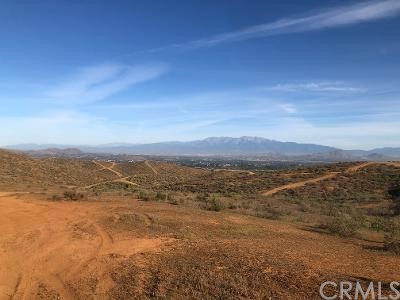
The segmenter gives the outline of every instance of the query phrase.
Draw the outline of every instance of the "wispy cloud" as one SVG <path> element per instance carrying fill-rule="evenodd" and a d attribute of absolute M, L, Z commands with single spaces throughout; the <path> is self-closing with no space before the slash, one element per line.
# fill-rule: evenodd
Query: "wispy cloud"
<path fill-rule="evenodd" d="M 281 104 L 280 107 L 282 110 L 290 114 L 293 114 L 297 112 L 297 109 L 293 104 L 289 103 L 283 103 L 285 104 Z"/>
<path fill-rule="evenodd" d="M 239 135 L 255 135 L 280 140 L 303 142 L 311 142 L 349 148 L 370 148 L 378 146 L 399 146 L 400 109 L 396 103 L 396 99 L 376 97 L 376 101 L 365 102 L 365 95 L 346 94 L 338 96 L 329 92 L 324 102 L 313 95 L 308 95 L 303 99 L 297 95 L 301 93 L 271 95 L 271 90 L 255 88 L 245 90 L 229 90 L 171 96 L 158 99 L 133 99 L 129 102 L 109 101 L 86 106 L 82 112 L 73 108 L 54 110 L 43 110 L 12 116 L 0 112 L 0 144 L 14 144 L 23 142 L 77 144 L 90 144 L 107 143 L 111 141 L 126 142 L 150 142 L 170 140 L 190 140 L 210 136 Z"/>
<path fill-rule="evenodd" d="M 358 87 L 350 86 L 342 82 L 310 82 L 306 83 L 284 84 L 278 84 L 267 89 L 276 91 L 289 92 L 298 92 L 302 91 L 307 92 L 331 92 L 350 93 L 361 92 L 365 89 Z"/>
<path fill-rule="evenodd" d="M 327 10 L 311 13 L 305 16 L 282 19 L 274 22 L 266 23 L 250 27 L 244 28 L 240 30 L 221 34 L 202 39 L 167 46 L 150 50 L 154 52 L 171 48 L 184 49 L 207 47 L 215 46 L 224 43 L 281 34 L 295 33 L 319 30 L 372 21 L 395 16 L 400 14 L 400 0 L 394 0 L 374 1 L 376 0 L 351 5 L 338 7 Z"/>
<path fill-rule="evenodd" d="M 136 84 L 156 78 L 163 74 L 167 68 L 165 65 L 160 65 L 130 66 L 115 64 L 104 64 L 93 66 L 80 69 L 75 75 L 67 79 L 62 83 L 57 85 L 46 93 L 47 97 L 60 101 L 77 102 L 91 102 L 101 100 L 111 96 Z"/>

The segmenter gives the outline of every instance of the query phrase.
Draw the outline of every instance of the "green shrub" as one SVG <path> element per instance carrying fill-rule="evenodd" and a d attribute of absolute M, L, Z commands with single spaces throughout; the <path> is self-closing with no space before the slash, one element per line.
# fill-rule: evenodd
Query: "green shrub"
<path fill-rule="evenodd" d="M 207 210 L 214 211 L 218 211 L 216 212 L 223 210 L 225 207 L 224 203 L 221 200 L 214 197 L 212 198 L 207 200 L 203 206 L 202 208 Z"/>
<path fill-rule="evenodd" d="M 149 201 L 153 200 L 153 198 L 151 194 L 147 192 L 143 191 L 140 191 L 138 197 L 140 200 L 145 201 Z"/>
<path fill-rule="evenodd" d="M 400 254 L 400 225 L 393 222 L 389 225 L 388 231 L 385 235 L 384 244 L 386 250 L 392 252 L 396 254 Z"/>
<path fill-rule="evenodd" d="M 279 210 L 272 207 L 268 204 L 269 205 L 257 205 L 255 208 L 255 216 L 262 218 L 275 220 L 279 219 L 282 215 L 282 214 Z"/>
<path fill-rule="evenodd" d="M 196 199 L 196 201 L 203 202 L 207 202 L 208 199 L 210 195 L 207 193 L 199 193 L 201 194 L 197 194 Z"/>
<path fill-rule="evenodd" d="M 163 201 L 167 199 L 167 195 L 166 194 L 161 192 L 157 192 L 156 197 L 155 195 L 156 200 Z"/>
<path fill-rule="evenodd" d="M 353 219 L 350 215 L 342 213 L 337 213 L 336 215 L 327 222 L 325 224 L 323 227 L 327 229 L 331 233 L 346 237 L 348 237 L 352 236 L 356 233 L 358 226 L 357 222 Z"/>
<path fill-rule="evenodd" d="M 367 228 L 376 231 L 382 231 L 386 229 L 387 228 L 387 224 L 386 220 L 382 217 L 372 217 L 368 216 L 366 217 L 364 222 Z"/>
<path fill-rule="evenodd" d="M 52 201 L 59 201 L 63 199 L 60 195 L 52 195 L 51 198 Z"/>
<path fill-rule="evenodd" d="M 177 199 L 172 195 L 168 195 L 167 199 L 168 203 L 174 205 L 178 205 L 179 203 Z"/>
<path fill-rule="evenodd" d="M 65 191 L 63 194 L 64 199 L 69 200 L 75 201 L 80 200 L 82 200 L 86 198 L 86 195 L 82 193 L 79 193 L 75 191 Z"/>
<path fill-rule="evenodd" d="M 228 205 L 228 209 L 232 209 L 232 210 L 237 208 L 237 206 L 234 202 L 230 202 Z"/>

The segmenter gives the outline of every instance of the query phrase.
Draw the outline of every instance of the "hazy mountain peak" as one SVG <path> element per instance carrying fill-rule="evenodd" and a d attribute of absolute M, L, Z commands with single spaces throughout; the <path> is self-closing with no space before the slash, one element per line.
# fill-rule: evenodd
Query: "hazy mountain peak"
<path fill-rule="evenodd" d="M 238 156 L 248 155 L 252 156 L 263 155 L 279 155 L 288 156 L 311 155 L 322 154 L 337 158 L 349 158 L 370 159 L 373 153 L 390 158 L 400 158 L 400 148 L 379 148 L 368 151 L 360 150 L 343 150 L 333 147 L 315 144 L 310 144 L 291 142 L 284 142 L 258 137 L 252 136 L 230 137 L 222 136 L 220 137 L 210 137 L 200 140 L 184 142 L 163 142 L 144 144 L 114 143 L 94 146 L 76 145 L 53 145 L 49 144 L 45 145 L 27 144 L 17 145 L 6 147 L 9 149 L 13 149 L 25 151 L 34 150 L 45 150 L 51 152 L 49 148 L 57 148 L 62 149 L 75 148 L 85 152 L 95 153 L 153 155 L 221 155 Z M 74 152 L 70 149 L 69 152 Z"/>

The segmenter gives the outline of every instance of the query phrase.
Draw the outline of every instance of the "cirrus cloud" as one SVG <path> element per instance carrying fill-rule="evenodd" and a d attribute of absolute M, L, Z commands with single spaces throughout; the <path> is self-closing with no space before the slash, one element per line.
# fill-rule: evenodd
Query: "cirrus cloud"
<path fill-rule="evenodd" d="M 310 92 L 329 92 L 350 93 L 361 92 L 365 89 L 358 87 L 350 86 L 342 82 L 310 82 L 306 83 L 298 83 L 282 84 L 278 84 L 267 89 L 276 91 L 287 92 L 297 92 L 301 91 Z"/>
<path fill-rule="evenodd" d="M 193 49 L 216 46 L 220 44 L 268 36 L 284 34 L 305 32 L 346 26 L 354 24 L 369 22 L 380 19 L 396 16 L 400 14 L 400 0 L 385 0 L 383 1 L 369 1 L 345 6 L 337 7 L 307 14 L 301 17 L 295 17 L 282 19 L 275 21 L 244 28 L 236 31 L 228 32 L 216 35 L 202 39 L 194 40 L 184 43 L 175 44 L 149 50 L 151 52 L 155 52 L 170 49 Z"/>
<path fill-rule="evenodd" d="M 85 103 L 98 101 L 109 97 L 117 93 L 127 89 L 137 84 L 157 78 L 167 71 L 167 66 L 162 64 L 134 66 L 115 64 L 103 64 L 94 66 L 82 68 L 75 74 L 46 92 L 46 97 L 60 101 L 65 101 L 75 103 Z"/>

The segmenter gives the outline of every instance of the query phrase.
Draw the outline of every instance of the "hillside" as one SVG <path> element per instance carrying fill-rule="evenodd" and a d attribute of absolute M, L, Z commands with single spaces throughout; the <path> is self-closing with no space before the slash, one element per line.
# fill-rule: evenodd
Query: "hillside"
<path fill-rule="evenodd" d="M 39 159 L 35 159 L 23 154 L 2 150 L 0 150 L 0 190 L 3 191 L 35 190 L 47 188 L 58 188 L 74 186 L 78 186 L 110 180 L 116 177 L 105 170 L 99 170 L 99 167 L 91 161 L 76 160 L 56 158 Z"/>
<path fill-rule="evenodd" d="M 171 163 L 148 160 L 119 163 L 101 160 L 95 161 L 54 158 L 33 158 L 17 153 L 0 150 L 0 242 L 1 248 L 0 293 L 15 299 L 127 299 L 182 298 L 199 299 L 210 298 L 233 299 L 240 298 L 317 299 L 321 280 L 345 280 L 367 284 L 370 280 L 388 282 L 397 279 L 400 274 L 396 267 L 400 262 L 400 164 L 392 162 L 353 162 L 305 166 L 275 170 L 212 169 L 186 167 Z M 383 293 L 389 292 L 385 284 Z"/>
<path fill-rule="evenodd" d="M 61 148 L 63 149 L 57 148 L 45 148 L 47 149 L 37 150 L 31 150 L 25 151 L 25 153 L 31 156 L 36 157 L 66 157 L 73 156 L 78 157 L 84 155 L 84 152 L 76 148 Z"/>

